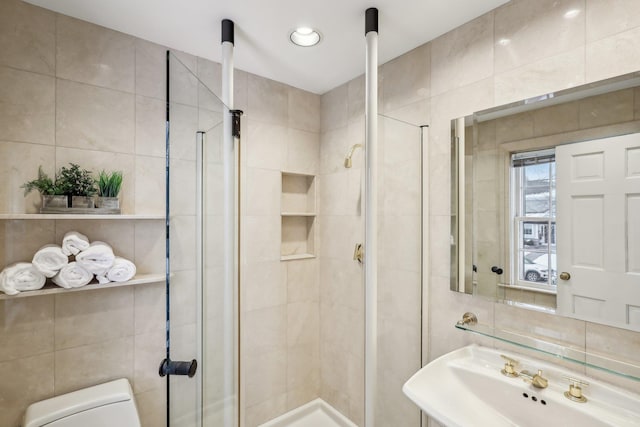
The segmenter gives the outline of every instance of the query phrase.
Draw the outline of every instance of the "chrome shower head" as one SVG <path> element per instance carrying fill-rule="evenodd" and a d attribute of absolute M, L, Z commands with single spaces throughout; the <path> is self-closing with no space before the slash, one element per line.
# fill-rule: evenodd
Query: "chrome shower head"
<path fill-rule="evenodd" d="M 355 150 L 362 147 L 362 144 L 354 144 L 350 149 L 350 150 L 345 159 L 344 164 L 345 168 L 351 168 L 352 166 L 352 157 L 354 153 Z"/>

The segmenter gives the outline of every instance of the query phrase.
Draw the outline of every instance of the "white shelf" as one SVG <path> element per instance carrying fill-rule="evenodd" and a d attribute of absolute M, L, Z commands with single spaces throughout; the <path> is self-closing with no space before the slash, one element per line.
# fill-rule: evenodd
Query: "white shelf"
<path fill-rule="evenodd" d="M 20 292 L 19 294 L 11 296 L 0 292 L 0 300 L 4 300 L 11 299 L 37 296 L 75 292 L 96 290 L 119 287 L 143 284 L 164 282 L 166 277 L 165 274 L 141 274 L 136 276 L 132 280 L 125 282 L 110 282 L 106 284 L 98 284 L 95 280 L 85 286 L 77 288 L 67 289 L 62 288 L 48 281 L 42 289 L 38 290 Z"/>
<path fill-rule="evenodd" d="M 281 256 L 281 261 L 298 260 L 315 258 L 315 255 L 311 254 L 296 254 L 292 255 L 285 255 Z"/>
<path fill-rule="evenodd" d="M 283 212 L 282 211 L 281 216 L 296 216 L 311 217 L 315 217 L 316 215 L 316 213 L 312 212 Z"/>
<path fill-rule="evenodd" d="M 99 215 L 89 214 L 26 214 L 0 214 L 0 220 L 164 220 L 166 215 L 144 214 L 103 214 Z"/>

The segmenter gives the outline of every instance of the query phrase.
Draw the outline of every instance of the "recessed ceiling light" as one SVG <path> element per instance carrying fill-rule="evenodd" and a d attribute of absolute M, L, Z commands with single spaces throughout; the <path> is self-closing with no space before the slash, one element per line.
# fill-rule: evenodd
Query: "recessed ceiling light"
<path fill-rule="evenodd" d="M 507 38 L 503 38 L 498 41 L 498 44 L 502 46 L 506 46 L 510 44 L 511 40 Z"/>
<path fill-rule="evenodd" d="M 319 43 L 321 38 L 319 32 L 311 28 L 307 27 L 299 27 L 290 33 L 290 41 L 299 46 L 306 47 L 314 46 Z"/>

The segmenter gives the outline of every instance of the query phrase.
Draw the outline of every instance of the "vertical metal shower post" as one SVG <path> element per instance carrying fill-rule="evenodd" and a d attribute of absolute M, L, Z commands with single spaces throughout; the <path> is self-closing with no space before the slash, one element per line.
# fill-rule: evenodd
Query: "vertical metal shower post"
<path fill-rule="evenodd" d="M 377 213 L 378 199 L 377 195 L 378 111 L 378 10 L 374 8 L 368 8 L 365 15 L 366 59 L 365 90 L 365 120 L 366 124 L 365 143 L 365 239 L 364 262 L 365 304 L 365 427 L 375 427 L 375 411 L 377 391 L 377 277 L 378 239 L 377 232 L 378 226 Z"/>
<path fill-rule="evenodd" d="M 224 202 L 223 212 L 224 235 L 224 257 L 223 326 L 224 377 L 223 381 L 224 399 L 224 427 L 231 427 L 235 426 L 236 414 L 233 402 L 238 403 L 235 386 L 235 378 L 237 378 L 237 365 L 235 361 L 235 318 L 234 314 L 236 250 L 235 246 L 236 236 L 236 214 L 235 209 L 236 193 L 235 142 L 233 132 L 233 124 L 234 64 L 233 60 L 234 46 L 234 22 L 228 19 L 223 19 L 221 25 L 222 65 L 223 136 L 222 154 L 223 162 Z"/>

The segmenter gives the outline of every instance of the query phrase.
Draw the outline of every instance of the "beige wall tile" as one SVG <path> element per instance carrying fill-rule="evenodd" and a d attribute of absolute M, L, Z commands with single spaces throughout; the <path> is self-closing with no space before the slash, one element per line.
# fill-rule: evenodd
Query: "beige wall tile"
<path fill-rule="evenodd" d="M 421 185 L 420 178 L 422 169 L 420 132 L 419 128 L 410 126 L 387 118 L 382 125 L 381 144 L 384 150 L 381 172 L 384 178 L 379 193 L 382 197 L 383 211 L 386 214 L 419 215 L 421 211 Z"/>
<path fill-rule="evenodd" d="M 54 144 L 55 108 L 55 83 L 52 77 L 41 75 L 0 66 L 0 112 L 0 139 L 8 141 L 31 142 L 41 144 Z"/>
<path fill-rule="evenodd" d="M 0 49 L 3 53 L 0 59 L 0 64 L 29 71 L 50 75 L 55 74 L 55 14 L 51 11 L 16 0 L 5 0 L 0 5 Z"/>
<path fill-rule="evenodd" d="M 170 283 L 170 299 L 171 303 L 170 312 L 171 322 L 172 328 L 182 326 L 195 325 L 197 321 L 195 306 L 197 302 L 196 295 L 196 274 L 195 270 L 187 270 L 183 271 L 175 271 Z"/>
<path fill-rule="evenodd" d="M 244 358 L 246 377 L 246 392 L 245 396 L 247 408 L 262 403 L 272 398 L 277 395 L 286 393 L 287 385 L 287 355 L 286 350 L 278 350 L 264 353 L 254 353 L 246 354 Z"/>
<path fill-rule="evenodd" d="M 287 275 L 287 301 L 290 303 L 308 301 L 319 301 L 319 263 L 318 259 L 310 259 L 306 260 L 298 260 L 294 262 L 289 262 L 285 263 Z"/>
<path fill-rule="evenodd" d="M 142 155 L 160 157 L 164 157 L 166 152 L 166 102 L 156 99 L 140 96 L 136 96 L 135 117 L 135 154 Z"/>
<path fill-rule="evenodd" d="M 190 270 L 195 269 L 195 216 L 172 216 L 170 226 L 170 238 L 171 268 L 173 272 L 185 270 Z"/>
<path fill-rule="evenodd" d="M 197 57 L 176 50 L 172 50 L 169 59 L 170 74 L 169 79 L 169 98 L 171 103 L 193 106 L 198 106 L 198 81 L 196 76 L 197 68 Z"/>
<path fill-rule="evenodd" d="M 161 387 L 141 393 L 135 394 L 136 404 L 141 421 L 142 427 L 163 427 L 167 425 L 166 420 L 166 387 Z"/>
<path fill-rule="evenodd" d="M 320 126 L 321 96 L 295 88 L 288 88 L 288 128 L 293 129 L 316 133 L 320 131 Z"/>
<path fill-rule="evenodd" d="M 349 105 L 349 84 L 343 84 L 322 95 L 321 98 L 321 111 L 320 115 L 321 119 L 321 128 L 322 132 L 326 132 L 346 126 L 348 121 L 349 111 L 348 107 Z"/>
<path fill-rule="evenodd" d="M 344 162 L 347 155 L 353 145 L 362 142 L 349 140 L 349 127 L 343 127 L 337 129 L 325 132 L 321 135 L 320 154 L 320 174 L 327 174 L 339 172 L 344 172 Z M 362 153 L 354 152 L 353 163 L 356 167 L 362 165 L 362 161 L 358 162 L 357 159 L 362 159 Z"/>
<path fill-rule="evenodd" d="M 281 170 L 286 163 L 287 153 L 287 138 L 288 132 L 287 128 L 282 126 L 258 122 L 251 115 L 251 119 L 247 119 L 247 131 L 244 135 L 243 141 L 246 145 L 247 159 L 247 166 L 251 167 L 277 170 Z"/>
<path fill-rule="evenodd" d="M 334 259 L 321 257 L 320 267 L 320 299 L 322 305 L 328 305 L 331 310 L 333 305 L 341 305 L 356 310 L 360 310 L 364 304 L 363 297 L 364 299 L 363 267 L 357 261 L 342 259 Z M 321 322 L 326 321 L 321 314 Z"/>
<path fill-rule="evenodd" d="M 587 42 L 595 41 L 620 32 L 640 26 L 640 3 L 634 0 L 588 0 L 586 11 L 586 34 Z"/>
<path fill-rule="evenodd" d="M 413 272 L 396 269 L 381 268 L 379 271 L 378 304 L 378 319 L 391 319 L 405 323 L 416 327 L 420 327 L 421 311 L 421 295 L 422 289 L 421 276 L 420 272 Z"/>
<path fill-rule="evenodd" d="M 199 86 L 199 105 L 203 108 L 218 110 L 220 109 L 221 103 L 220 99 L 222 95 L 222 68 L 220 64 L 203 58 L 197 57 L 197 73 L 198 77 L 201 82 Z M 207 102 L 203 103 L 204 98 Z"/>
<path fill-rule="evenodd" d="M 162 46 L 140 39 L 135 39 L 135 88 L 136 94 L 166 101 L 166 48 Z"/>
<path fill-rule="evenodd" d="M 164 158 L 137 156 L 135 158 L 135 174 L 134 207 L 133 211 L 137 214 L 164 214 L 166 209 L 165 190 L 165 184 L 166 180 L 165 169 L 166 161 Z"/>
<path fill-rule="evenodd" d="M 376 421 L 378 424 L 392 426 L 416 426 L 420 425 L 420 418 L 421 414 L 419 410 L 402 392 L 403 378 L 392 373 L 382 372 L 378 376 L 378 383 L 379 391 L 376 408 Z"/>
<path fill-rule="evenodd" d="M 543 0 L 535 2 L 513 1 L 495 10 L 495 73 L 500 73 L 548 57 L 577 48 L 585 44 L 585 0 Z"/>
<path fill-rule="evenodd" d="M 131 36 L 63 15 L 58 14 L 56 29 L 56 76 L 61 78 L 128 92 L 134 92 L 135 82 L 135 39 Z"/>
<path fill-rule="evenodd" d="M 288 116 L 289 111 L 288 106 L 288 87 L 281 83 L 249 73 L 248 80 L 248 109 L 251 113 L 252 120 L 275 125 L 285 126 L 289 123 Z"/>
<path fill-rule="evenodd" d="M 366 88 L 365 75 L 363 74 L 351 80 L 347 83 L 348 117 L 348 124 L 363 119 L 365 111 L 365 105 L 366 99 L 365 94 Z M 380 88 L 383 83 L 384 78 L 383 77 L 379 83 L 379 96 L 383 96 L 383 92 Z M 326 130 L 323 126 L 322 131 Z"/>
<path fill-rule="evenodd" d="M 55 320 L 55 349 L 59 350 L 100 343 L 133 335 L 134 319 L 133 310 L 134 306 L 133 289 L 129 287 L 56 295 Z"/>
<path fill-rule="evenodd" d="M 196 202 L 195 198 L 196 192 L 196 165 L 195 161 L 181 160 L 176 159 L 171 161 L 170 166 L 170 209 L 171 215 L 195 215 L 196 211 Z"/>
<path fill-rule="evenodd" d="M 165 228 L 164 222 L 153 220 L 145 221 L 134 221 L 134 238 L 135 246 L 134 261 L 136 265 L 138 273 L 164 273 L 165 267 L 165 258 L 166 242 L 164 234 Z"/>
<path fill-rule="evenodd" d="M 583 129 L 634 120 L 634 106 L 633 108 L 634 98 L 633 90 L 629 89 L 608 94 L 588 98 L 578 102 L 580 128 Z"/>
<path fill-rule="evenodd" d="M 54 221 L 12 220 L 2 220 L 0 224 L 2 228 L 2 233 L 0 233 L 0 264 L 3 268 L 8 265 L 17 262 L 28 262 L 33 259 L 33 255 L 43 245 L 56 242 Z"/>
<path fill-rule="evenodd" d="M 243 307 L 243 311 L 249 311 L 271 307 L 281 306 L 287 302 L 287 263 L 277 261 L 250 263 L 247 269 L 246 267 L 242 285 L 244 296 L 242 300 Z"/>
<path fill-rule="evenodd" d="M 635 28 L 630 30 L 587 44 L 586 49 L 586 81 L 591 82 L 631 72 L 637 71 L 640 67 L 640 28 Z"/>
<path fill-rule="evenodd" d="M 265 401 L 255 405 L 247 407 L 246 410 L 245 427 L 256 427 L 272 419 L 285 412 L 287 407 L 287 394 L 279 394 Z"/>
<path fill-rule="evenodd" d="M 493 30 L 494 14 L 490 12 L 478 18 L 439 37 L 431 42 L 431 94 L 437 95 L 462 86 L 485 79 L 493 74 Z"/>
<path fill-rule="evenodd" d="M 198 126 L 199 117 L 197 107 L 180 104 L 173 102 L 170 105 L 170 152 L 172 160 L 190 160 L 192 161 L 196 159 L 196 134 L 199 129 Z"/>
<path fill-rule="evenodd" d="M 136 285 L 134 288 L 134 331 L 135 335 L 149 333 L 155 331 L 164 331 L 166 327 L 166 292 L 164 283 Z"/>
<path fill-rule="evenodd" d="M 195 382 L 184 376 L 172 376 L 169 380 L 171 384 L 171 389 L 173 392 L 170 397 L 170 415 L 169 426 L 186 427 L 196 425 L 196 415 L 197 403 Z"/>
<path fill-rule="evenodd" d="M 578 112 L 578 107 L 577 103 L 569 103 L 569 104 L 554 106 L 534 111 L 532 115 L 534 123 L 534 132 L 536 136 L 548 135 L 553 134 L 567 132 L 578 129 L 579 125 Z"/>
<path fill-rule="evenodd" d="M 314 344 L 318 342 L 319 328 L 319 305 L 315 302 L 299 302 L 297 303 L 289 303 L 287 306 L 287 342 L 289 347 L 306 344 Z"/>
<path fill-rule="evenodd" d="M 23 298 L 12 300 L 4 300 L 0 302 L 0 340 L 3 344 L 0 350 L 0 361 L 3 362 L 35 355 L 53 352 L 54 338 L 53 334 L 54 326 L 54 301 L 52 296 L 44 296 L 37 298 Z"/>
<path fill-rule="evenodd" d="M 28 196 L 24 197 L 24 189 L 20 188 L 26 182 L 36 179 L 38 175 L 38 169 L 41 165 L 44 172 L 53 179 L 55 172 L 55 152 L 54 147 L 36 144 L 16 143 L 0 141 L 0 178 L 5 185 L 0 186 L 0 212 L 7 213 L 37 213 L 41 205 L 41 198 L 39 192 L 34 190 Z"/>
<path fill-rule="evenodd" d="M 3 379 L 0 383 L 0 419 L 0 424 L 4 426 L 14 426 L 21 425 L 23 415 L 26 409 L 30 404 L 53 396 L 54 392 L 54 361 L 53 352 L 36 356 L 17 359 L 0 363 L 3 374 Z"/>
<path fill-rule="evenodd" d="M 55 353 L 55 395 L 66 393 L 119 378 L 133 379 L 134 341 L 133 335 L 95 344 L 60 350 Z"/>
<path fill-rule="evenodd" d="M 245 328 L 242 333 L 243 337 L 242 343 L 244 344 L 247 354 L 262 354 L 285 350 L 287 341 L 287 310 L 285 304 L 280 306 L 270 307 L 246 312 L 244 317 L 245 321 Z"/>
<path fill-rule="evenodd" d="M 495 75 L 495 104 L 499 105 L 531 97 L 543 95 L 551 92 L 576 86 L 585 83 L 584 47 L 577 48 L 555 56 L 546 58 L 500 74 Z"/>
<path fill-rule="evenodd" d="M 64 80 L 57 80 L 56 109 L 56 145 L 64 147 L 90 149 L 111 152 L 134 153 L 134 142 L 135 122 L 134 118 L 135 102 L 133 95 L 108 89 L 100 88 Z"/>
<path fill-rule="evenodd" d="M 379 225 L 379 237 L 380 241 L 378 265 L 382 268 L 391 268 L 419 272 L 421 268 L 421 236 L 419 232 L 421 224 L 421 217 L 418 215 L 413 216 L 407 215 L 385 215 L 380 218 Z"/>
<path fill-rule="evenodd" d="M 247 216 L 245 218 L 245 239 L 251 239 L 246 241 L 247 245 L 244 255 L 249 262 L 255 262 L 276 261 L 280 260 L 281 219 L 279 215 L 259 216 Z"/>
<path fill-rule="evenodd" d="M 361 180 L 362 170 L 355 167 L 351 169 L 344 169 L 343 171 L 320 176 L 319 188 L 318 205 L 320 214 L 325 215 L 360 215 L 362 211 L 362 184 Z M 358 149 L 352 157 L 352 163 L 360 162 L 362 157 L 362 150 Z"/>
<path fill-rule="evenodd" d="M 294 172 L 308 174 L 317 174 L 319 171 L 320 155 L 320 135 L 317 133 L 298 130 L 289 128 L 287 138 L 287 157 L 284 169 L 290 172 Z"/>
<path fill-rule="evenodd" d="M 325 216 L 321 218 L 320 237 L 321 244 L 320 246 L 319 255 L 324 258 L 329 258 L 345 260 L 353 260 L 353 254 L 355 243 L 363 243 L 364 224 L 360 218 L 348 216 Z"/>
<path fill-rule="evenodd" d="M 133 383 L 134 393 L 140 393 L 160 388 L 165 384 L 166 379 L 158 376 L 158 367 L 161 359 L 166 351 L 165 344 L 166 338 L 165 331 L 160 328 L 152 332 L 143 334 L 135 335 L 134 340 L 134 362 Z"/>
<path fill-rule="evenodd" d="M 246 189 L 246 196 L 245 213 L 248 215 L 279 215 L 281 211 L 280 200 L 282 176 L 279 171 L 265 169 L 247 168 Z"/>
<path fill-rule="evenodd" d="M 382 65 L 382 90 L 383 102 L 380 109 L 385 113 L 429 97 L 431 93 L 430 89 L 431 51 L 431 44 L 427 43 L 420 46 Z"/>
<path fill-rule="evenodd" d="M 314 398 L 318 396 L 320 383 L 320 365 L 319 342 L 289 347 L 287 355 L 287 382 L 288 390 L 295 390 L 298 396 L 306 394 L 308 396 L 315 394 Z M 306 393 L 302 393 L 303 389 Z"/>

